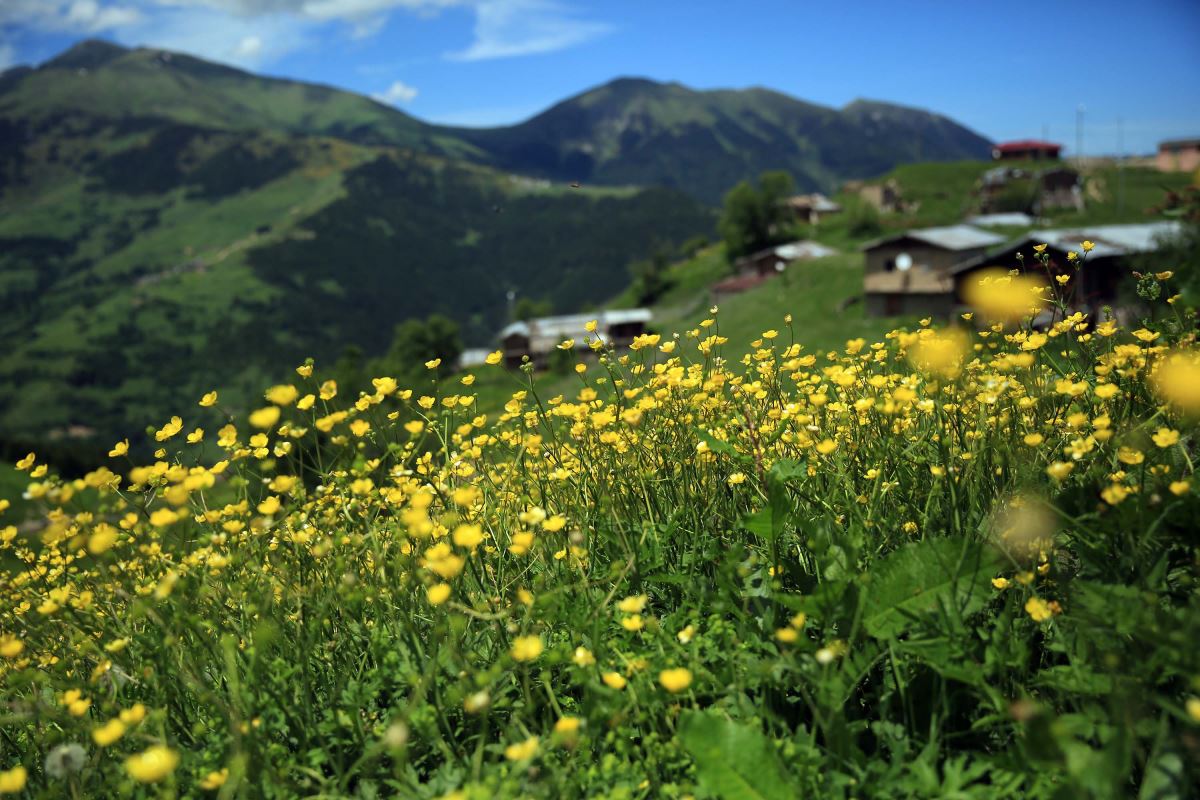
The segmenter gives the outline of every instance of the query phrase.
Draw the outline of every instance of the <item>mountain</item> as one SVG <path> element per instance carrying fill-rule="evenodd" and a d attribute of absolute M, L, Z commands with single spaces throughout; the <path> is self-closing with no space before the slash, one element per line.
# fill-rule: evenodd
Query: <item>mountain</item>
<path fill-rule="evenodd" d="M 832 190 L 844 179 L 876 176 L 901 163 L 989 158 L 990 141 L 939 114 L 877 102 L 857 101 L 839 110 L 807 103 L 768 89 L 696 91 L 680 84 L 625 78 L 579 94 L 518 125 L 488 129 L 441 128 L 445 137 L 464 140 L 488 155 L 490 162 L 504 169 L 561 180 L 577 180 L 600 184 L 654 184 L 677 188 L 714 205 L 735 182 L 770 169 L 787 169 L 802 189 Z"/>
<path fill-rule="evenodd" d="M 441 134 L 397 111 L 348 93 L 261 78 L 174 54 L 86 43 L 39 67 L 0 75 L 0 308 L 0 441 L 80 440 L 101 443 L 191 406 L 201 393 L 217 387 L 233 409 L 255 402 L 253 393 L 310 355 L 328 367 L 351 344 L 371 356 L 386 350 L 397 322 L 438 312 L 457 318 L 469 343 L 485 344 L 504 320 L 509 289 L 571 311 L 625 288 L 629 261 L 713 229 L 713 213 L 679 192 L 660 188 L 575 188 L 517 176 L 449 156 L 470 146 L 439 143 Z"/>
<path fill-rule="evenodd" d="M 396 109 L 357 94 L 330 87 L 260 76 L 179 53 L 147 48 L 128 49 L 102 41 L 87 40 L 32 70 L 27 69 L 8 82 L 0 75 L 0 114 L 48 124 L 66 115 L 82 114 L 99 117 L 136 119 L 153 118 L 231 130 L 275 132 L 336 137 L 361 144 L 401 146 L 441 155 L 467 155 L 465 143 L 440 135 L 437 130 Z"/>
<path fill-rule="evenodd" d="M 550 301 L 560 312 L 579 309 L 624 289 L 629 262 L 714 229 L 716 201 L 733 183 L 767 169 L 788 168 L 803 186 L 831 187 L 843 178 L 877 173 L 903 161 L 984 155 L 985 140 L 934 114 L 869 102 L 831 110 L 763 89 L 699 92 L 677 85 L 624 78 L 574 97 L 519 125 L 481 131 L 430 125 L 386 105 L 334 88 L 265 77 L 176 53 L 87 40 L 35 68 L 17 67 L 0 74 L 0 308 L 0 441 L 70 437 L 102 441 L 184 408 L 217 383 L 234 406 L 255 401 L 250 393 L 308 355 L 328 364 L 350 345 L 371 356 L 385 350 L 397 322 L 439 311 L 458 319 L 470 344 L 484 344 L 505 318 L 507 292 Z"/>

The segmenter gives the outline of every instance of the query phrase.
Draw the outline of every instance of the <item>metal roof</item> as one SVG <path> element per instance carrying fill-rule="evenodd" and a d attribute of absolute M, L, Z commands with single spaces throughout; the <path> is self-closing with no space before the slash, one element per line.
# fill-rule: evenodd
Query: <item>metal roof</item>
<path fill-rule="evenodd" d="M 590 314 L 565 315 L 539 318 L 511 323 L 500 331 L 499 338 L 503 339 L 515 334 L 530 337 L 549 337 L 561 339 L 573 338 L 577 340 L 577 344 L 582 344 L 582 340 L 590 336 L 586 329 L 587 322 L 597 320 L 597 331 L 602 339 L 608 328 L 617 325 L 638 322 L 649 322 L 652 318 L 652 313 L 649 309 L 639 308 L 602 311 Z"/>
<path fill-rule="evenodd" d="M 1063 250 L 1079 249 L 1080 243 L 1086 240 L 1094 242 L 1096 246 L 1091 253 L 1091 257 L 1149 252 L 1158 249 L 1160 240 L 1172 238 L 1181 234 L 1181 224 L 1176 221 L 1157 221 L 1159 222 L 1116 225 L 1084 226 L 1079 227 L 1031 231 L 1027 237 Z"/>
<path fill-rule="evenodd" d="M 969 224 L 983 227 L 996 226 L 1024 227 L 1033 225 L 1037 221 L 1031 215 L 1021 212 L 1006 212 L 1002 213 L 983 214 L 970 217 L 966 220 Z"/>
<path fill-rule="evenodd" d="M 966 261 L 953 267 L 951 272 L 955 274 L 981 266 L 995 257 L 998 253 L 1038 244 L 1046 244 L 1058 252 L 1081 251 L 1080 244 L 1086 240 L 1094 243 L 1094 247 L 1087 256 L 1091 259 L 1121 256 L 1138 253 L 1151 252 L 1157 249 L 1162 241 L 1180 235 L 1183 226 L 1177 221 L 1158 221 L 1147 223 L 1083 226 L 1075 228 L 1036 230 L 1011 241 L 1002 249 Z"/>
<path fill-rule="evenodd" d="M 883 245 L 908 239 L 914 239 L 942 249 L 956 251 L 982 248 L 1002 243 L 1006 240 L 1000 235 L 965 224 L 912 230 L 863 245 L 862 250 L 869 250 Z"/>
<path fill-rule="evenodd" d="M 776 255 L 786 260 L 790 260 L 820 258 L 835 255 L 838 251 L 817 242 L 808 240 L 794 242 L 778 246 L 774 250 Z"/>

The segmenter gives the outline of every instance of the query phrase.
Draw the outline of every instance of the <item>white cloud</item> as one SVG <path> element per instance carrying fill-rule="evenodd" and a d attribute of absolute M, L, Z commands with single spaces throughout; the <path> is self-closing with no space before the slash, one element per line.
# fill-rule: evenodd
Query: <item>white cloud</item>
<path fill-rule="evenodd" d="M 529 55 L 556 51 L 580 44 L 610 32 L 614 28 L 606 23 L 578 19 L 566 8 L 548 0 L 481 0 L 476 8 L 475 40 L 467 49 L 446 55 L 452 60 L 471 61 Z"/>
<path fill-rule="evenodd" d="M 418 93 L 417 89 L 406 84 L 401 81 L 394 81 L 385 91 L 373 94 L 372 98 L 382 103 L 393 105 L 398 105 L 410 102 L 415 99 Z"/>
<path fill-rule="evenodd" d="M 263 46 L 262 40 L 259 36 L 253 35 L 242 37 L 235 50 L 236 54 L 240 57 L 251 59 L 255 58 L 262 52 Z"/>
<path fill-rule="evenodd" d="M 204 8 L 172 8 L 159 13 L 142 24 L 117 31 L 114 37 L 123 44 L 148 46 L 186 53 L 248 69 L 256 69 L 273 62 L 287 54 L 314 45 L 315 37 L 310 24 L 285 14 L 275 14 L 254 18 L 241 18 Z"/>
<path fill-rule="evenodd" d="M 17 56 L 15 48 L 10 44 L 0 43 L 0 72 L 4 71 L 13 66 L 17 63 Z"/>
<path fill-rule="evenodd" d="M 468 8 L 475 15 L 474 40 L 463 50 L 445 55 L 451 60 L 470 61 L 544 53 L 575 46 L 611 31 L 611 25 L 581 18 L 555 0 L 0 0 L 0 32 L 5 29 L 88 35 L 103 33 L 122 43 L 178 50 L 203 57 L 251 68 L 270 63 L 299 48 L 316 44 L 327 33 L 318 29 L 332 21 L 344 26 L 345 35 L 358 39 L 374 37 L 385 27 L 390 13 L 400 10 L 420 19 L 435 16 L 452 7 Z M 14 60 L 20 57 L 20 51 L 7 55 Z M 6 37 L 9 46 L 20 41 Z"/>
<path fill-rule="evenodd" d="M 118 28 L 137 23 L 141 18 L 141 14 L 134 8 L 123 6 L 102 6 L 95 0 L 75 0 L 67 10 L 65 21 L 67 27 L 93 33 Z"/>
<path fill-rule="evenodd" d="M 135 4 L 111 3 L 103 4 L 97 0 L 3 0 L 0 4 L 0 25 L 14 27 L 26 27 L 60 33 L 79 33 L 88 34 L 117 29 L 138 23 L 144 17 Z"/>

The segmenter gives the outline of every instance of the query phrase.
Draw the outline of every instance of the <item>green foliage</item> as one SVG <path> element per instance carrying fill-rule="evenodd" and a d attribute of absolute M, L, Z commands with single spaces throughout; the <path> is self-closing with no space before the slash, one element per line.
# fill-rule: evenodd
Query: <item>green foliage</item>
<path fill-rule="evenodd" d="M 648 259 L 633 262 L 628 269 L 632 279 L 630 290 L 635 305 L 642 306 L 654 304 L 671 288 L 671 284 L 668 269 L 669 265 L 667 253 L 660 247 L 656 249 L 653 255 Z"/>
<path fill-rule="evenodd" d="M 458 324 L 443 315 L 433 314 L 423 320 L 409 319 L 396 326 L 392 342 L 386 354 L 375 370 L 382 375 L 409 376 L 420 373 L 426 362 L 438 359 L 449 369 L 453 368 L 462 352 L 463 348 Z"/>
<path fill-rule="evenodd" d="M 526 321 L 537 318 L 553 315 L 554 308 L 552 302 L 547 299 L 537 299 L 523 295 L 517 299 L 513 307 L 512 315 L 515 320 Z"/>
<path fill-rule="evenodd" d="M 0 321 L 0 382 L 14 391 L 0 392 L 0 439 L 46 440 L 87 419 L 91 466 L 121 432 L 192 406 L 201 394 L 219 386 L 230 408 L 246 408 L 268 372 L 281 379 L 306 356 L 330 364 L 349 343 L 361 347 L 364 362 L 384 354 L 396 323 L 437 313 L 455 319 L 466 341 L 483 345 L 507 319 L 506 291 L 513 287 L 571 310 L 624 287 L 626 263 L 662 242 L 675 243 L 712 228 L 710 213 L 668 190 L 529 192 L 505 175 L 451 161 L 325 139 L 231 132 L 146 118 L 133 122 L 75 115 L 50 122 L 39 142 L 18 140 L 15 152 L 25 158 L 20 186 L 0 190 L 0 300 L 7 312 Z M 61 153 L 55 164 L 31 155 L 46 142 Z M 243 355 L 233 369 L 225 358 L 232 351 Z M 115 165 L 145 161 L 143 172 Z"/>
<path fill-rule="evenodd" d="M 863 624 L 871 635 L 884 639 L 897 636 L 920 622 L 923 614 L 935 613 L 967 617 L 981 609 L 993 593 L 990 580 L 1003 565 L 1003 560 L 995 550 L 973 543 L 942 539 L 933 539 L 907 545 L 881 560 L 871 574 L 871 581 L 864 605 Z"/>
<path fill-rule="evenodd" d="M 879 235 L 883 230 L 879 214 L 879 212 L 870 204 L 856 198 L 844 207 L 847 228 L 851 236 L 855 238 L 868 239 Z"/>
<path fill-rule="evenodd" d="M 696 765 L 700 796 L 732 800 L 790 800 L 797 796 L 797 792 L 770 740 L 757 728 L 735 722 L 712 712 L 689 711 L 680 719 L 679 736 L 682 745 Z"/>
<path fill-rule="evenodd" d="M 794 181 L 786 172 L 773 171 L 761 174 L 757 187 L 746 181 L 739 182 L 725 196 L 723 213 L 718 227 L 725 244 L 726 256 L 731 260 L 759 251 L 773 244 L 787 240 L 791 219 L 791 211 L 784 202 L 794 191 Z"/>

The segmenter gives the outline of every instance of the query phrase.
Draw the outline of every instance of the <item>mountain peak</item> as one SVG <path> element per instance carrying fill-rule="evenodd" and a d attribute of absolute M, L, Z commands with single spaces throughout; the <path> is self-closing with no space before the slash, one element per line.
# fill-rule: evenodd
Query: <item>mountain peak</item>
<path fill-rule="evenodd" d="M 55 57 L 43 63 L 42 67 L 47 68 L 76 69 L 94 69 L 105 65 L 127 54 L 129 50 L 113 43 L 98 39 L 87 39 L 79 42 Z"/>

